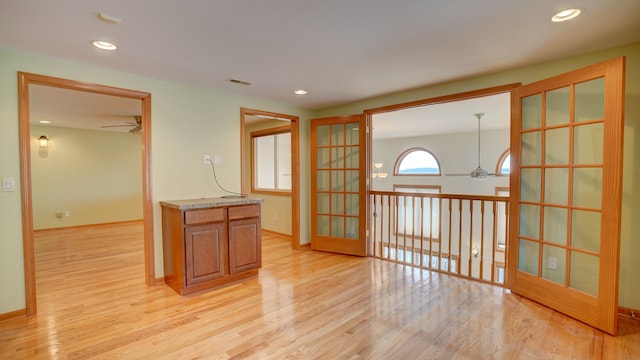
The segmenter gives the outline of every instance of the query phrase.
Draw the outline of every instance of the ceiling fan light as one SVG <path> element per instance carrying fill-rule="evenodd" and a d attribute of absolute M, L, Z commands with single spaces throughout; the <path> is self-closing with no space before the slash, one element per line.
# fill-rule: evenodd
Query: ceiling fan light
<path fill-rule="evenodd" d="M 479 167 L 470 172 L 470 174 L 471 178 L 478 179 L 484 179 L 488 177 L 488 171 L 485 170 L 480 167 Z"/>

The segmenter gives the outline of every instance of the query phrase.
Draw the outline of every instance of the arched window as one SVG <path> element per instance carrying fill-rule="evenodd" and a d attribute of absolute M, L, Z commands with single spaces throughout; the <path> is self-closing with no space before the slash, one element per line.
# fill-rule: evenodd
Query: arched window
<path fill-rule="evenodd" d="M 412 148 L 403 152 L 399 157 L 396 162 L 394 170 L 394 175 L 441 175 L 439 163 L 433 154 L 427 150 L 422 148 Z"/>
<path fill-rule="evenodd" d="M 510 151 L 508 148 L 501 156 L 499 160 L 497 165 L 496 174 L 500 175 L 504 175 L 506 176 L 510 174 L 511 163 L 510 162 Z"/>

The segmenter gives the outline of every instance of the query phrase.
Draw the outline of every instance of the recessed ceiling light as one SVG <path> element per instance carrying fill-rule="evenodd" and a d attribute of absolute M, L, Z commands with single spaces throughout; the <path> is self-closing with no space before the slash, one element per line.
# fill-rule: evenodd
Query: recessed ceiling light
<path fill-rule="evenodd" d="M 557 13 L 550 19 L 554 22 L 561 22 L 570 20 L 580 15 L 581 11 L 580 9 L 568 9 Z"/>
<path fill-rule="evenodd" d="M 112 51 L 117 49 L 117 46 L 114 44 L 110 42 L 101 40 L 94 40 L 91 44 L 97 48 L 105 50 Z"/>
<path fill-rule="evenodd" d="M 298 89 L 294 91 L 294 94 L 299 95 L 306 95 L 308 92 L 306 90 L 302 89 Z"/>
<path fill-rule="evenodd" d="M 45 120 L 40 120 L 39 123 L 45 124 L 49 124 L 52 122 Z"/>

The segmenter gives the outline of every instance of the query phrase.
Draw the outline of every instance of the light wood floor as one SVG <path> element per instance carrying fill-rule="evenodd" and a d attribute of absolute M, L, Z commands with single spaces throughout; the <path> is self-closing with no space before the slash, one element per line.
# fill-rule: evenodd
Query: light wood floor
<path fill-rule="evenodd" d="M 620 336 L 614 338 L 497 287 L 372 259 L 313 252 L 291 250 L 289 240 L 265 233 L 263 239 L 263 267 L 259 277 L 221 289 L 182 298 L 165 286 L 145 287 L 143 278 L 142 224 L 133 224 L 40 232 L 36 236 L 38 316 L 0 322 L 0 359 L 330 359 L 640 359 L 640 322 L 630 319 L 620 319 Z"/>

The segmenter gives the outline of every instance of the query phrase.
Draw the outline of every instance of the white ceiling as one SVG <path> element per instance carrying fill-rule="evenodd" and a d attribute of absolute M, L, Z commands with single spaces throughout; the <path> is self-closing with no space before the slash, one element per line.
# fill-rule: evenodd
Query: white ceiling
<path fill-rule="evenodd" d="M 92 93 L 39 85 L 29 85 L 30 124 L 38 124 L 42 121 L 50 121 L 44 126 L 51 126 L 98 130 L 103 130 L 127 132 L 135 126 L 128 126 L 101 128 L 105 126 L 135 124 L 135 117 L 141 114 L 141 100 Z"/>
<path fill-rule="evenodd" d="M 482 113 L 480 124 L 482 130 L 510 128 L 510 93 L 503 93 L 494 95 L 482 97 L 413 108 L 378 114 L 374 114 L 372 118 L 372 135 L 374 139 L 398 138 L 425 135 L 436 135 L 440 134 L 469 132 L 478 130 L 478 119 L 474 114 Z"/>
<path fill-rule="evenodd" d="M 261 97 L 307 108 L 316 109 L 460 78 L 483 74 L 640 41 L 640 0 L 488 0 L 480 1 L 458 0 L 441 1 L 427 0 L 326 0 L 322 1 L 286 0 L 257 1 L 253 0 L 193 0 L 187 1 L 161 0 L 62 0 L 52 1 L 30 0 L 0 0 L 0 47 L 11 48 L 152 77 Z M 583 14 L 568 23 L 552 23 L 549 19 L 555 12 L 572 6 L 581 7 Z M 89 43 L 96 38 L 117 43 L 119 50 L 110 53 L 93 48 Z M 98 12 L 123 20 L 118 26 L 99 20 Z M 304 97 L 291 94 L 295 88 L 306 88 L 310 93 Z M 249 86 L 228 83 L 230 78 L 252 82 Z"/>

